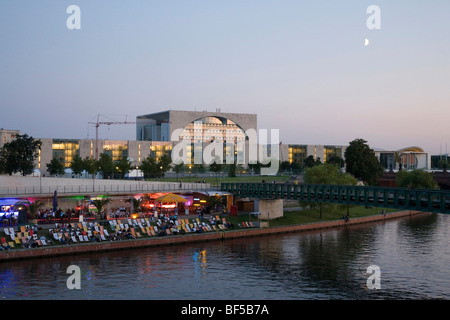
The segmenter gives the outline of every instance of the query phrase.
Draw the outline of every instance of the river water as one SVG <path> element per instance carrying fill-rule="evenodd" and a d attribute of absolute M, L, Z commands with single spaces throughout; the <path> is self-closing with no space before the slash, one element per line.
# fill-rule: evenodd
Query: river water
<path fill-rule="evenodd" d="M 96 254 L 79 255 L 45 259 L 0 263 L 0 299 L 35 299 L 44 300 L 73 299 L 194 300 L 235 300 L 254 299 L 258 300 L 341 299 L 349 300 L 358 299 L 374 300 L 379 299 L 450 299 L 450 215 L 434 214 L 360 226 L 338 229 L 243 239 L 154 248 L 138 249 Z M 67 284 L 73 280 L 67 270 L 72 264 L 80 268 L 79 289 L 69 289 Z M 368 272 L 369 266 L 377 266 L 379 272 Z"/>

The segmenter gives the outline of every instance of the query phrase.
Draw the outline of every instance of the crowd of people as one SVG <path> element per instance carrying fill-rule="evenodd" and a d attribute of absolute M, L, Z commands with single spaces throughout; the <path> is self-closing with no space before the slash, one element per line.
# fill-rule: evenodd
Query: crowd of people
<path fill-rule="evenodd" d="M 13 247 L 28 248 L 33 248 L 55 244 L 62 245 L 70 245 L 83 242 L 86 243 L 92 242 L 115 241 L 134 239 L 142 237 L 153 236 L 182 235 L 188 233 L 201 233 L 209 231 L 220 230 L 221 228 L 230 229 L 235 227 L 231 222 L 224 219 L 220 219 L 216 216 L 209 214 L 199 208 L 198 215 L 198 219 L 191 217 L 187 219 L 156 212 L 147 218 L 147 216 L 142 216 L 137 219 L 132 218 L 130 213 L 120 209 L 109 211 L 106 215 L 105 220 L 72 220 L 61 220 L 55 223 L 55 227 L 49 229 L 43 230 L 41 226 L 35 225 L 27 225 L 25 230 L 18 230 L 18 234 L 14 235 L 21 240 L 16 242 L 12 236 L 10 240 L 1 243 L 0 251 L 9 250 Z M 60 211 L 52 212 L 52 210 L 45 210 L 40 213 L 41 218 L 60 216 L 74 217 L 77 213 L 73 210 Z"/>

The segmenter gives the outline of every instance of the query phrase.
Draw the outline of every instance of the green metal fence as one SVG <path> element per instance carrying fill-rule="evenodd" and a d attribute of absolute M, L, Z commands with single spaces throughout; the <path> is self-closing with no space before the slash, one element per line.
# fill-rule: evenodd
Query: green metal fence
<path fill-rule="evenodd" d="M 429 212 L 450 213 L 450 191 L 429 189 L 413 189 L 381 187 L 348 186 L 338 185 L 285 184 L 274 183 L 221 183 L 221 190 L 232 193 L 241 197 L 253 197 L 265 199 L 290 199 L 308 202 L 318 202 L 368 206 L 391 208 Z"/>

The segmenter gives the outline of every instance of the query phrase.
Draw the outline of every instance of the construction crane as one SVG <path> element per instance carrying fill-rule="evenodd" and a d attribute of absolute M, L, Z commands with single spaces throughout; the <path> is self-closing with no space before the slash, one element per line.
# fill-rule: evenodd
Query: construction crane
<path fill-rule="evenodd" d="M 125 117 L 125 121 L 100 121 L 100 118 L 101 114 L 98 114 L 96 122 L 89 122 L 89 124 L 93 124 L 94 125 L 96 129 L 95 148 L 95 159 L 97 160 L 99 159 L 98 146 L 98 129 L 100 125 L 112 125 L 131 124 L 136 124 L 136 122 L 133 122 L 127 121 L 127 114 Z"/>

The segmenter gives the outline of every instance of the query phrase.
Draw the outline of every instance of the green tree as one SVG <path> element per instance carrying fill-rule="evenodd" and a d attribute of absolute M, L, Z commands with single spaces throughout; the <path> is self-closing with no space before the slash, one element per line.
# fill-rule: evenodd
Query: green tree
<path fill-rule="evenodd" d="M 232 162 L 234 163 L 228 165 L 228 176 L 231 177 L 236 177 L 237 166 L 235 162 Z"/>
<path fill-rule="evenodd" d="M 147 158 L 143 160 L 140 166 L 140 168 L 144 174 L 145 178 L 158 178 L 164 176 L 164 173 L 170 169 L 170 158 L 168 157 L 161 157 L 161 160 L 157 162 L 155 158 L 148 156 Z"/>
<path fill-rule="evenodd" d="M 63 175 L 65 172 L 64 164 L 62 162 L 55 158 L 51 158 L 53 159 L 48 163 L 46 164 L 47 168 L 47 172 L 49 172 L 49 174 L 53 176 L 56 175 Z"/>
<path fill-rule="evenodd" d="M 220 158 L 216 156 L 209 165 L 209 171 L 212 172 L 216 173 L 216 181 L 217 183 L 217 179 L 219 172 L 221 172 L 223 168 L 223 164 L 221 163 Z"/>
<path fill-rule="evenodd" d="M 422 188 L 429 189 L 439 189 L 437 182 L 433 179 L 433 175 L 421 169 L 414 169 L 416 170 L 408 171 L 404 170 L 400 171 L 396 174 L 396 182 L 399 187 L 404 187 L 410 189 L 418 189 Z"/>
<path fill-rule="evenodd" d="M 41 141 L 37 140 L 26 134 L 22 135 L 17 134 L 12 141 L 5 143 L 0 151 L 0 173 L 3 173 L 11 175 L 18 172 L 25 176 L 33 173 L 35 166 L 35 160 L 38 158 Z"/>
<path fill-rule="evenodd" d="M 36 216 L 37 212 L 44 204 L 42 201 L 38 199 L 33 202 L 30 202 L 28 205 L 28 218 L 34 220 L 32 219 L 36 219 Z"/>
<path fill-rule="evenodd" d="M 350 143 L 345 152 L 346 171 L 352 174 L 353 176 L 366 182 L 370 185 L 374 185 L 377 184 L 378 180 L 383 174 L 384 170 L 375 155 L 374 151 L 368 146 L 367 141 L 360 139 L 355 139 Z"/>
<path fill-rule="evenodd" d="M 177 181 L 179 177 L 179 173 L 181 173 L 185 171 L 186 169 L 186 165 L 181 160 L 181 162 L 174 164 L 173 165 L 173 171 L 177 172 L 176 173 Z"/>
<path fill-rule="evenodd" d="M 329 157 L 326 162 L 330 164 L 337 164 L 339 167 L 340 168 L 344 167 L 344 160 L 340 157 L 336 155 L 333 155 Z"/>
<path fill-rule="evenodd" d="M 115 168 L 122 178 L 127 174 L 129 173 L 132 167 L 131 162 L 125 157 L 120 160 L 116 162 L 116 164 Z"/>
<path fill-rule="evenodd" d="M 94 176 L 96 175 L 99 170 L 99 165 L 97 160 L 93 158 L 89 157 L 85 157 L 87 158 L 83 159 L 83 170 Z"/>
<path fill-rule="evenodd" d="M 101 153 L 98 162 L 99 171 L 101 172 L 104 179 L 108 177 L 114 173 L 115 167 L 111 156 L 105 153 Z"/>
<path fill-rule="evenodd" d="M 280 165 L 279 168 L 280 172 L 290 172 L 292 168 L 291 165 L 292 164 L 288 161 L 283 161 L 279 163 L 281 164 Z"/>
<path fill-rule="evenodd" d="M 74 174 L 78 176 L 79 175 L 81 174 L 84 169 L 85 171 L 84 163 L 81 157 L 77 154 L 73 157 L 71 164 L 70 162 L 70 168 Z"/>
<path fill-rule="evenodd" d="M 133 213 L 136 213 L 141 211 L 141 207 L 145 200 L 143 198 L 139 198 L 137 199 L 133 197 L 132 197 L 126 202 L 130 202 L 132 206 L 133 210 Z"/>
<path fill-rule="evenodd" d="M 248 165 L 247 165 L 250 171 L 256 174 L 260 174 L 262 165 L 259 161 L 255 163 L 248 163 Z"/>
<path fill-rule="evenodd" d="M 306 168 L 310 168 L 321 164 L 320 158 L 314 159 L 315 158 L 311 155 L 304 159 L 304 167 Z"/>
<path fill-rule="evenodd" d="M 200 164 L 198 164 L 190 165 L 192 169 L 192 172 L 195 173 L 204 173 L 209 169 L 202 163 Z"/>
<path fill-rule="evenodd" d="M 99 215 L 107 205 L 111 202 L 111 199 L 109 198 L 104 198 L 100 199 L 97 199 L 92 201 L 92 203 L 97 209 Z"/>
<path fill-rule="evenodd" d="M 159 176 L 162 177 L 166 174 L 164 173 L 168 171 L 171 169 L 172 165 L 172 161 L 170 156 L 165 154 L 162 156 L 161 156 L 160 160 L 159 160 L 157 165 L 160 171 L 159 172 Z"/>
<path fill-rule="evenodd" d="M 327 163 L 314 166 L 306 169 L 304 176 L 305 183 L 312 184 L 340 185 L 356 185 L 358 180 L 348 173 L 344 173 L 340 172 L 338 164 L 331 164 Z M 318 204 L 320 211 L 320 218 L 322 218 L 322 212 L 324 205 L 321 201 Z M 332 204 L 326 204 L 328 210 L 333 210 L 337 206 Z M 316 205 L 315 203 L 306 203 L 304 204 L 313 207 Z M 349 208 L 347 207 L 347 213 Z"/>

